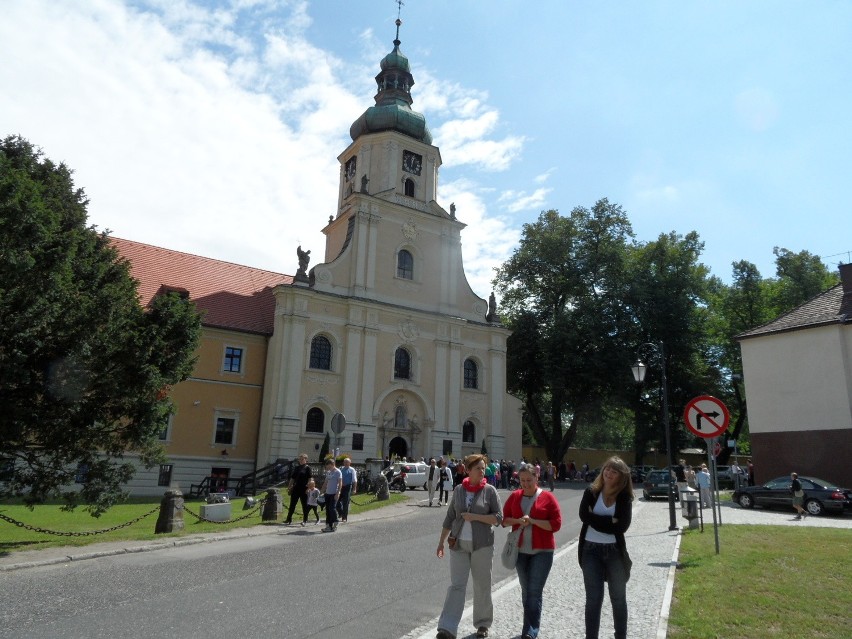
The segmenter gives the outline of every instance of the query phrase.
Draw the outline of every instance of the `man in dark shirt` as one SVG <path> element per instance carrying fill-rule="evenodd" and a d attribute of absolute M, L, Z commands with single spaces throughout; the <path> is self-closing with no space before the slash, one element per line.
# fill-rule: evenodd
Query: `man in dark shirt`
<path fill-rule="evenodd" d="M 312 472 L 307 462 L 308 458 L 307 454 L 301 453 L 297 459 L 297 465 L 293 466 L 288 484 L 288 492 L 290 496 L 290 501 L 287 518 L 284 523 L 288 525 L 292 523 L 292 518 L 297 501 L 301 503 L 303 516 L 303 521 L 307 521 L 307 485 L 312 476 Z"/>

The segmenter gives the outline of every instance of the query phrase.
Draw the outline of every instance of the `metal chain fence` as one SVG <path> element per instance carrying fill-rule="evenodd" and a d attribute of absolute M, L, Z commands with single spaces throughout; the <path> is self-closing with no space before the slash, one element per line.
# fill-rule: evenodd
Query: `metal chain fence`
<path fill-rule="evenodd" d="M 110 532 L 130 526 L 159 511 L 161 506 L 158 506 L 147 513 L 125 523 L 108 528 L 99 530 L 78 532 L 56 531 L 26 524 L 0 513 L 0 519 L 19 527 L 35 532 L 46 534 L 71 537 L 76 536 L 91 536 Z"/>

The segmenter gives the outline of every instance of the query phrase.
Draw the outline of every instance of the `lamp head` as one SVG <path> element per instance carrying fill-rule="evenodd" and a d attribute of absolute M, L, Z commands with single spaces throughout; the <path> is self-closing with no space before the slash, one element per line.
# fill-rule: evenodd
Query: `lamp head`
<path fill-rule="evenodd" d="M 641 360 L 637 359 L 636 363 L 631 366 L 631 370 L 633 374 L 636 383 L 642 383 L 646 375 L 647 367 Z"/>

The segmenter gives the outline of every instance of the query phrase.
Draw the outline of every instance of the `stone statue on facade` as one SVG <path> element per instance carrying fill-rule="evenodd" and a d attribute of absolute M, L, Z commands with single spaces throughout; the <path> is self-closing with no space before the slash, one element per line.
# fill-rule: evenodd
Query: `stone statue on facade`
<path fill-rule="evenodd" d="M 367 191 L 369 180 L 369 179 L 366 174 L 362 175 L 360 192 L 366 194 L 368 194 L 368 189 Z"/>
<path fill-rule="evenodd" d="M 299 265 L 299 267 L 294 277 L 294 281 L 307 282 L 309 281 L 307 274 L 307 269 L 310 259 L 311 250 L 303 251 L 300 244 L 297 248 L 297 254 Z"/>
<path fill-rule="evenodd" d="M 450 208 L 450 215 L 451 219 L 456 219 L 456 205 L 453 203 L 451 203 Z"/>
<path fill-rule="evenodd" d="M 488 312 L 486 316 L 486 321 L 491 322 L 499 322 L 499 317 L 497 314 L 496 304 L 496 300 L 495 296 L 492 291 L 489 297 L 488 308 Z"/>

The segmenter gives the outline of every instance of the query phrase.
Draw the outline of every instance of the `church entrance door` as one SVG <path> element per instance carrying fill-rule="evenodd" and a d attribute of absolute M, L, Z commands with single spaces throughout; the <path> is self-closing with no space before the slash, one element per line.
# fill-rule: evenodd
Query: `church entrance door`
<path fill-rule="evenodd" d="M 389 444 L 389 450 L 388 452 L 391 459 L 398 457 L 402 458 L 408 456 L 408 447 L 404 438 L 399 436 L 392 438 Z"/>

